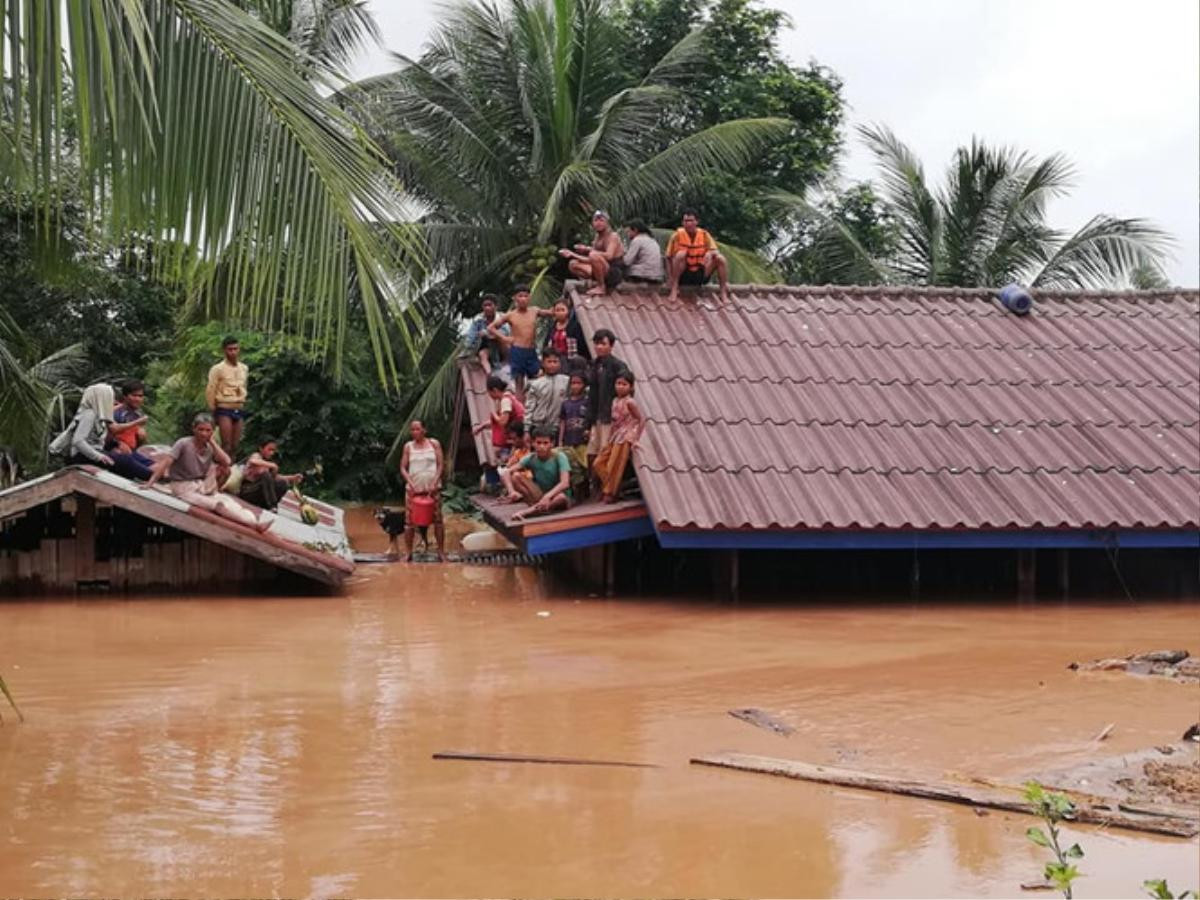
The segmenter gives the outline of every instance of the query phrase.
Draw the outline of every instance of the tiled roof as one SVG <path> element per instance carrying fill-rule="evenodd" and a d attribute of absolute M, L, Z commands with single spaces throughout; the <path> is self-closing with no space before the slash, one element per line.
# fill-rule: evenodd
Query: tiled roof
<path fill-rule="evenodd" d="M 460 358 L 457 363 L 460 373 L 460 381 L 464 394 L 468 421 L 472 426 L 489 421 L 493 410 L 493 402 L 487 394 L 487 375 L 476 361 L 466 358 Z M 489 429 L 485 429 L 472 436 L 480 464 L 496 465 L 495 452 L 492 447 Z"/>
<path fill-rule="evenodd" d="M 710 288 L 669 305 L 664 295 L 624 288 L 610 297 L 574 297 L 585 332 L 608 326 L 619 336 L 616 352 L 637 374 L 637 397 L 650 422 L 635 461 L 645 499 L 657 529 L 852 529 L 1197 528 L 1200 519 L 1200 292 L 1124 293 L 1037 292 L 1033 313 L 1023 318 L 1010 314 L 988 290 L 740 286 L 725 305 Z"/>

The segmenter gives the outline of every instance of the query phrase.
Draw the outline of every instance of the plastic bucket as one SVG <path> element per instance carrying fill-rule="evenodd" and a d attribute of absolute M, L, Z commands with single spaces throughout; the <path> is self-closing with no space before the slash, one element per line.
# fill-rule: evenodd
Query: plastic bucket
<path fill-rule="evenodd" d="M 434 499 L 426 495 L 413 495 L 408 502 L 407 515 L 409 524 L 416 527 L 424 527 L 432 524 L 434 520 L 435 503 Z"/>

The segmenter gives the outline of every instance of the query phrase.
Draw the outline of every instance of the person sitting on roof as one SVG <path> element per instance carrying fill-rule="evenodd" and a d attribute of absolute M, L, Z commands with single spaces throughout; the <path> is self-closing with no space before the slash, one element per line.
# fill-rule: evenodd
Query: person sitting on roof
<path fill-rule="evenodd" d="M 643 220 L 635 219 L 626 226 L 630 240 L 623 259 L 625 270 L 625 282 L 660 286 L 664 279 L 664 271 L 662 251 Z"/>
<path fill-rule="evenodd" d="M 480 314 L 472 319 L 463 343 L 464 353 L 475 358 L 488 376 L 505 366 L 511 341 L 511 331 L 507 323 L 498 329 L 494 335 L 489 332 L 489 325 L 495 320 L 497 312 L 497 297 L 489 293 L 482 296 Z"/>
<path fill-rule="evenodd" d="M 50 445 L 50 452 L 63 457 L 72 465 L 98 465 L 126 478 L 144 481 L 151 477 L 151 469 L 137 457 L 129 453 L 107 453 L 104 449 L 109 438 L 109 427 L 114 417 L 114 391 L 110 384 L 95 383 L 84 390 L 76 413 L 67 429 Z"/>
<path fill-rule="evenodd" d="M 563 451 L 554 449 L 552 436 L 544 432 L 533 435 L 533 453 L 523 457 L 517 465 L 503 471 L 502 476 L 507 493 L 506 498 L 509 502 L 527 502 L 530 507 L 513 517 L 513 522 L 532 515 L 570 508 L 572 501 L 570 482 L 570 465 Z M 530 478 L 515 477 L 518 470 L 528 470 L 531 474 Z"/>
<path fill-rule="evenodd" d="M 129 454 L 133 460 L 146 468 L 147 474 L 155 461 L 138 450 L 146 441 L 145 423 L 149 420 L 143 409 L 145 398 L 145 390 L 144 383 L 133 378 L 122 386 L 122 401 L 114 407 L 113 420 L 108 427 L 109 434 L 105 450 L 110 454 Z"/>
<path fill-rule="evenodd" d="M 728 276 L 726 259 L 718 250 L 717 243 L 706 230 L 698 227 L 698 214 L 689 208 L 682 214 L 682 226 L 674 232 L 668 244 L 666 252 L 668 262 L 670 291 L 668 302 L 677 302 L 679 286 L 700 286 L 706 284 L 715 270 L 719 280 L 721 301 L 728 302 Z"/>
<path fill-rule="evenodd" d="M 579 278 L 593 280 L 596 284 L 587 293 L 591 295 L 603 295 L 618 285 L 624 276 L 624 249 L 620 237 L 611 227 L 608 214 L 600 209 L 593 214 L 592 221 L 595 236 L 591 245 L 576 244 L 573 249 L 561 248 L 559 255 L 569 260 L 568 265 L 570 272 Z"/>
<path fill-rule="evenodd" d="M 279 447 L 276 439 L 268 437 L 260 441 L 257 450 L 244 462 L 242 479 L 237 494 L 242 500 L 261 508 L 271 510 L 276 509 L 280 499 L 290 488 L 303 480 L 303 474 L 279 475 L 279 465 L 273 460 Z"/>
<path fill-rule="evenodd" d="M 214 423 L 211 414 L 199 413 L 193 419 L 192 435 L 180 438 L 156 463 L 149 479 L 144 486 L 150 488 L 163 478 L 167 479 L 170 492 L 185 503 L 207 510 L 263 533 L 271 527 L 273 519 L 265 512 L 259 517 L 233 497 L 219 493 L 217 489 L 217 467 L 231 468 L 231 461 L 224 449 L 213 442 Z"/>
<path fill-rule="evenodd" d="M 603 503 L 613 503 L 617 499 L 633 450 L 638 448 L 638 442 L 645 426 L 645 419 L 633 398 L 634 390 L 634 376 L 630 371 L 625 370 L 617 374 L 614 382 L 615 396 L 612 402 L 611 415 L 612 424 L 608 442 L 595 460 L 594 471 L 601 487 L 601 498 Z"/>

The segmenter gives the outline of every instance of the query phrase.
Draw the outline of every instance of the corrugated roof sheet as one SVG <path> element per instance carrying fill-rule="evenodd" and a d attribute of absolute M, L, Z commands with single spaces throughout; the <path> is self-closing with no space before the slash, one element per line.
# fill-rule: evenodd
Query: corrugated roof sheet
<path fill-rule="evenodd" d="M 1013 316 L 988 291 L 952 289 L 734 286 L 726 305 L 710 289 L 668 305 L 663 294 L 624 288 L 610 297 L 574 297 L 586 333 L 608 326 L 619 336 L 616 352 L 638 375 L 637 397 L 650 422 L 635 461 L 647 505 L 658 529 L 1196 528 L 1200 523 L 1200 292 L 1039 292 L 1030 316 Z"/>
<path fill-rule="evenodd" d="M 458 362 L 460 381 L 464 394 L 468 421 L 474 426 L 484 422 L 489 422 L 493 409 L 493 402 L 487 393 L 487 375 L 477 361 L 467 358 L 461 358 Z M 495 452 L 491 443 L 490 429 L 485 429 L 472 437 L 480 464 L 496 466 Z"/>

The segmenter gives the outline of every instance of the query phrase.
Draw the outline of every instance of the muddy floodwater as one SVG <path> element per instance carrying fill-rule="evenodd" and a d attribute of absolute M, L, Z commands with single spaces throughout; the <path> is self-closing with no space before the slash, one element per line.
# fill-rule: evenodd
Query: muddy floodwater
<path fill-rule="evenodd" d="M 1200 652 L 1200 607 L 1195 603 L 1037 603 L 719 605 L 704 599 L 599 600 L 552 585 L 528 568 L 365 566 L 344 598 L 85 599 L 0 604 L 0 669 L 27 714 L 20 726 L 6 708 L 0 734 L 0 895 L 559 896 L 1012 896 L 1039 873 L 1046 853 L 1026 842 L 1024 817 L 688 765 L 694 754 L 733 750 L 916 775 L 1018 779 L 1031 772 L 1177 740 L 1200 711 L 1200 688 L 1124 674 L 1068 672 L 1067 662 L 1182 644 Z M 1137 897 L 1143 878 L 1166 876 L 1176 890 L 1198 886 L 1198 842 L 1079 827 L 1069 833 L 1085 850 L 1077 897 Z M 432 760 L 441 749 L 609 758 L 654 763 L 660 768 L 615 769 Z M 787 739 L 727 715 L 737 706 L 767 709 L 797 728 Z M 1111 721 L 1115 729 L 1101 746 L 1092 739 Z"/>

